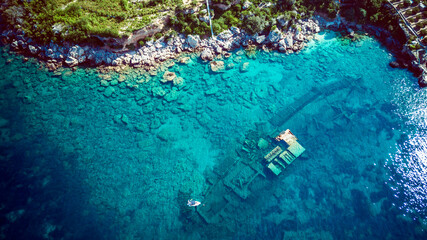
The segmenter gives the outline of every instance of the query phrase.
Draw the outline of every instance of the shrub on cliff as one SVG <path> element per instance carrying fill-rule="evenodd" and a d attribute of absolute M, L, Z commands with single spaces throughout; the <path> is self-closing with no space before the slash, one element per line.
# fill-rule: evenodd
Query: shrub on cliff
<path fill-rule="evenodd" d="M 169 24 L 178 32 L 179 32 L 187 34 L 191 34 L 206 35 L 209 31 L 209 26 L 198 18 L 199 16 L 191 13 L 185 14 L 182 12 L 178 12 L 176 15 L 171 17 L 170 20 Z"/>
<path fill-rule="evenodd" d="M 253 16 L 248 17 L 246 21 L 245 20 L 246 25 L 245 28 L 250 34 L 254 34 L 260 32 L 266 28 L 267 26 L 267 22 L 265 21 L 265 17 L 257 16 L 253 15 Z"/>

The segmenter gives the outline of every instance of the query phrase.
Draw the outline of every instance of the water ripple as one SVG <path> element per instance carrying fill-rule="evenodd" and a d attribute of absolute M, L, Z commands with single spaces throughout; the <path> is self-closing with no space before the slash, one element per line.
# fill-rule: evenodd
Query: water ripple
<path fill-rule="evenodd" d="M 395 196 L 401 201 L 400 208 L 405 210 L 409 213 L 412 213 L 414 218 L 427 219 L 427 91 L 424 89 L 419 89 L 408 83 L 405 83 L 403 79 L 399 87 L 395 92 L 395 102 L 404 102 L 407 104 L 399 104 L 398 114 L 405 120 L 405 125 L 411 129 L 405 138 L 398 144 L 396 152 L 391 155 L 386 165 L 391 170 L 391 175 L 388 182 L 391 186 L 391 189 L 395 192 Z M 413 94 L 408 94 L 409 91 Z"/>

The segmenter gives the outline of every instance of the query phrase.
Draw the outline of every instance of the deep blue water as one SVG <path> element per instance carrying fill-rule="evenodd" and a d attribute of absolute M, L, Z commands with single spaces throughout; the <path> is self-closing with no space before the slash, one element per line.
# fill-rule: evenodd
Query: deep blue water
<path fill-rule="evenodd" d="M 0 150 L 1 177 L 0 186 L 0 239 L 425 239 L 427 235 L 427 132 L 427 91 L 419 88 L 413 75 L 405 70 L 389 68 L 388 64 L 393 58 L 379 43 L 370 38 L 357 42 L 349 42 L 332 33 L 323 33 L 299 54 L 258 53 L 249 59 L 243 52 L 234 52 L 231 58 L 222 60 L 231 68 L 221 73 L 211 73 L 208 65 L 193 57 L 188 64 L 177 63 L 168 69 L 184 79 L 182 86 L 160 82 L 166 67 L 161 68 L 154 78 L 144 71 L 128 69 L 121 72 L 102 73 L 94 69 L 64 69 L 54 74 L 47 71 L 33 60 L 26 61 L 2 48 L 0 62 Z M 274 128 L 270 123 L 271 118 L 284 124 L 278 129 L 291 129 L 307 151 L 278 178 L 269 177 L 270 188 L 253 191 L 252 198 L 230 203 L 225 224 L 207 224 L 194 217 L 188 217 L 187 198 L 203 199 L 217 168 L 241 148 L 246 133 L 256 131 L 261 135 Z M 309 92 L 316 92 L 316 98 L 285 121 L 277 114 Z M 242 72 L 240 68 L 244 62 L 249 62 L 248 72 Z"/>

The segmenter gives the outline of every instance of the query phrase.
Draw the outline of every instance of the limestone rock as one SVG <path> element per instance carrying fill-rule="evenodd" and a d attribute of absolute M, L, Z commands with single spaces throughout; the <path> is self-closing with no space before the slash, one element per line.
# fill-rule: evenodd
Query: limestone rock
<path fill-rule="evenodd" d="M 219 34 L 218 34 L 217 38 L 218 38 L 225 41 L 230 40 L 228 39 L 232 38 L 233 34 L 230 30 L 226 30 L 224 31 Z"/>
<path fill-rule="evenodd" d="M 271 31 L 267 38 L 269 42 L 275 43 L 279 42 L 282 37 L 282 33 L 277 29 L 273 29 L 275 30 Z"/>
<path fill-rule="evenodd" d="M 205 48 L 202 52 L 201 55 L 201 59 L 207 61 L 205 60 L 209 61 L 212 61 L 213 59 L 213 55 L 210 49 L 209 48 Z"/>
<path fill-rule="evenodd" d="M 28 47 L 31 53 L 33 54 L 37 54 L 38 50 L 37 48 L 31 45 L 28 46 Z"/>
<path fill-rule="evenodd" d="M 190 57 L 183 57 L 181 58 L 180 58 L 179 62 L 183 64 L 188 64 L 190 60 Z"/>
<path fill-rule="evenodd" d="M 77 65 L 78 65 L 79 62 L 78 61 L 76 58 L 69 56 L 68 56 L 66 60 L 65 59 L 65 63 L 70 67 L 73 67 Z"/>
<path fill-rule="evenodd" d="M 250 1 L 245 1 L 243 4 L 242 9 L 244 9 L 244 10 L 249 8 L 252 4 Z"/>
<path fill-rule="evenodd" d="M 198 36 L 188 35 L 187 40 L 188 43 L 190 47 L 195 48 L 199 45 L 199 38 Z"/>
<path fill-rule="evenodd" d="M 225 68 L 224 63 L 223 61 L 211 61 L 210 63 L 210 67 L 213 72 L 220 72 L 224 71 Z"/>
<path fill-rule="evenodd" d="M 84 53 L 84 49 L 79 46 L 80 45 L 76 45 L 72 47 L 71 47 L 69 51 L 69 56 L 76 58 L 77 58 L 83 55 Z"/>
<path fill-rule="evenodd" d="M 255 40 L 258 44 L 260 44 L 264 42 L 266 38 L 266 36 L 264 35 L 259 35 L 261 36 L 257 36 Z"/>
<path fill-rule="evenodd" d="M 214 6 L 222 10 L 223 11 L 224 11 L 228 10 L 231 6 L 231 4 L 227 5 L 219 3 L 218 4 L 214 4 Z"/>

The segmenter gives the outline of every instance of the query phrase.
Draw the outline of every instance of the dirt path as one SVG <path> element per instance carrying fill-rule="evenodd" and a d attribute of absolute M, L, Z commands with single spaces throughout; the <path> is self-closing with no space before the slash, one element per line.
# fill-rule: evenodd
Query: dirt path
<path fill-rule="evenodd" d="M 66 7 L 71 4 L 77 2 L 77 0 L 73 0 L 73 1 L 68 3 L 61 7 L 62 10 L 65 10 Z"/>

